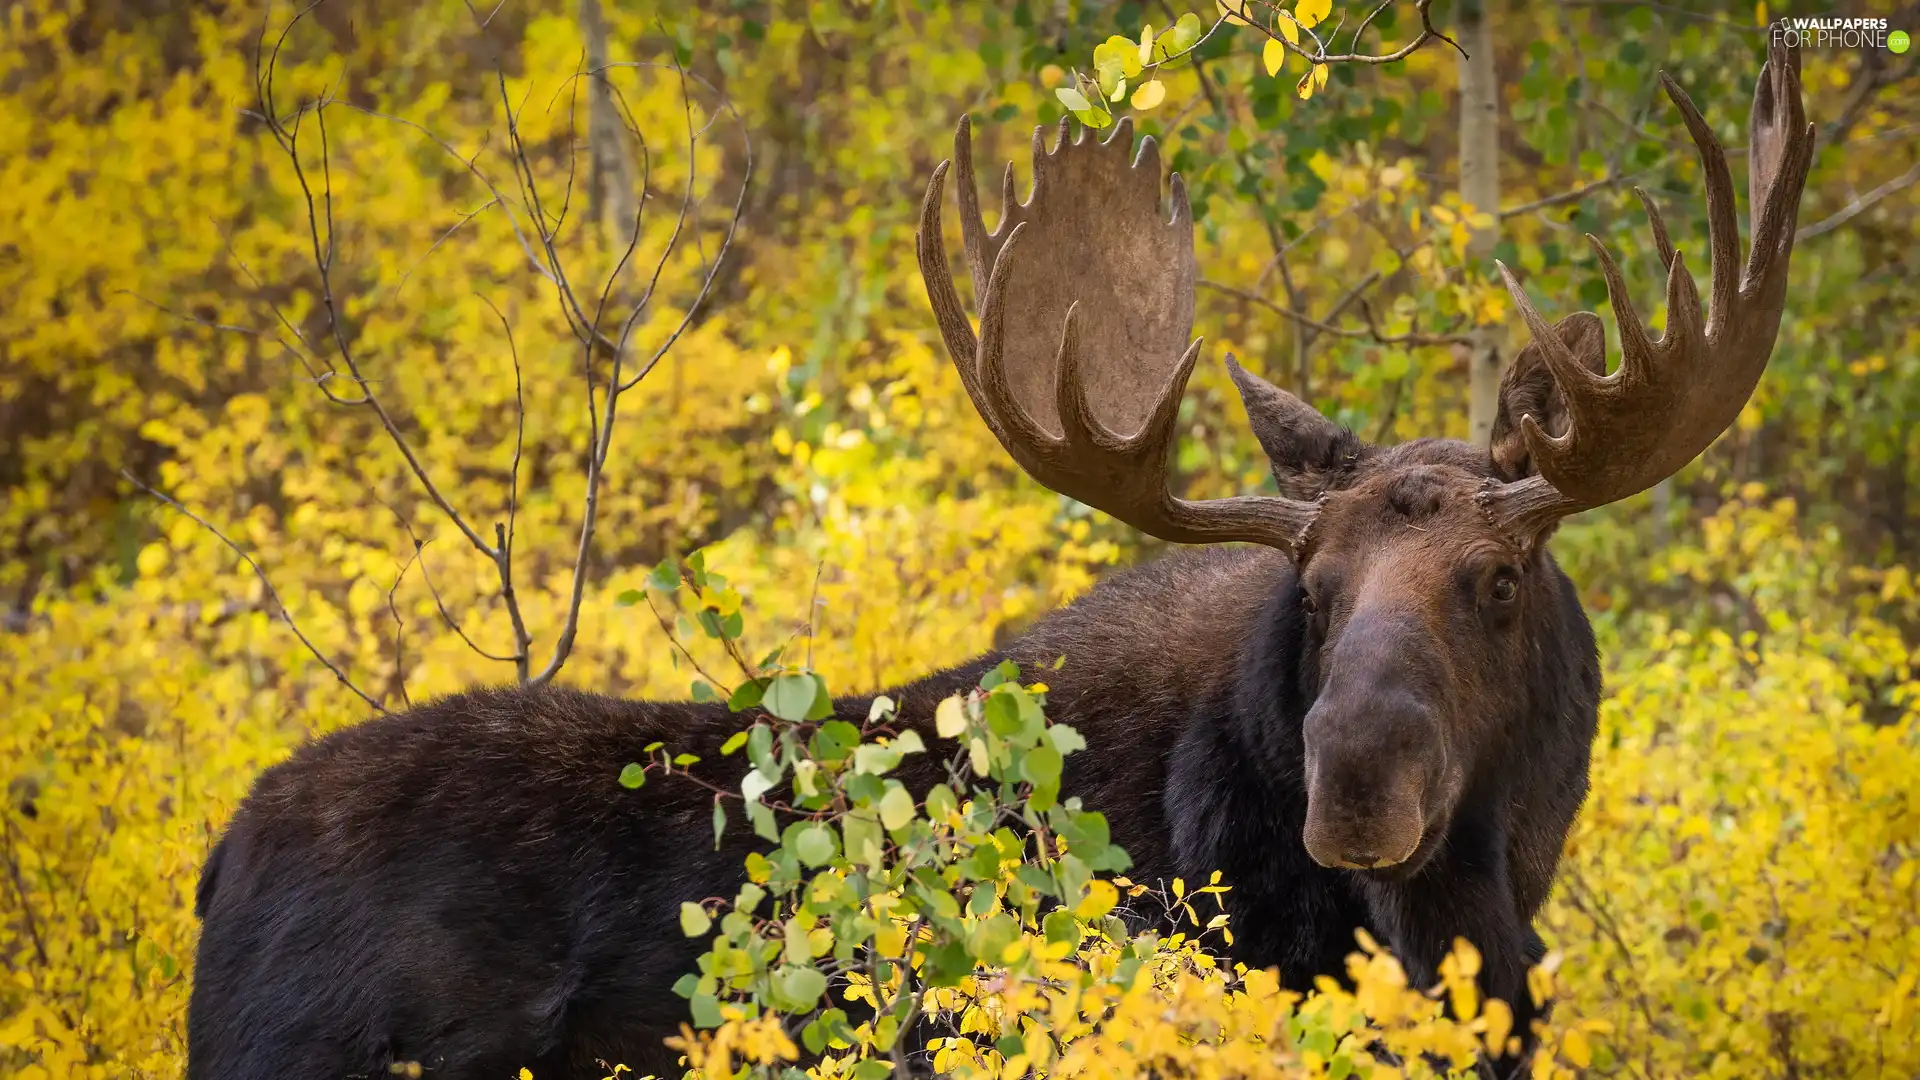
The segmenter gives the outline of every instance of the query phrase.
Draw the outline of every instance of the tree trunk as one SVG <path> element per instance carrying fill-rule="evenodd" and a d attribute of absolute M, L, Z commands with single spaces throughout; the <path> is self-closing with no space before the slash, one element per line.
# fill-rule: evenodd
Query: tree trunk
<path fill-rule="evenodd" d="M 625 129 L 605 67 L 609 63 L 607 30 L 599 0 L 580 0 L 579 15 L 589 77 L 588 147 L 590 156 L 589 213 L 604 228 L 609 251 L 623 252 L 629 243 L 637 211 L 634 166 Z"/>
<path fill-rule="evenodd" d="M 1459 8 L 1459 38 L 1468 57 L 1459 60 L 1460 104 L 1460 194 L 1473 209 L 1494 215 L 1491 227 L 1473 232 L 1468 249 L 1471 265 L 1479 272 L 1490 272 L 1493 251 L 1498 241 L 1498 211 L 1499 205 L 1498 154 L 1499 95 L 1494 64 L 1491 0 L 1466 0 Z M 1489 440 L 1498 402 L 1498 389 L 1503 367 L 1500 327 L 1476 327 L 1471 333 L 1473 340 L 1469 362 L 1469 406 L 1470 442 L 1484 446 Z"/>

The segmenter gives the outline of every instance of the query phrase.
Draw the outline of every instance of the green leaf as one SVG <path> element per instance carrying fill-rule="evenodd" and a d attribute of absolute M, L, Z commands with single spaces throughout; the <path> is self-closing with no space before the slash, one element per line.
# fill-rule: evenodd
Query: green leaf
<path fill-rule="evenodd" d="M 924 752 L 925 748 L 924 742 L 918 732 L 910 729 L 903 732 L 891 741 L 890 746 L 903 756 L 910 753 Z"/>
<path fill-rule="evenodd" d="M 935 785 L 927 794 L 925 802 L 926 815 L 930 820 L 941 821 L 958 808 L 957 798 L 945 782 Z"/>
<path fill-rule="evenodd" d="M 1063 756 L 1086 748 L 1086 741 L 1073 727 L 1063 724 L 1054 724 L 1047 729 L 1047 741 Z"/>
<path fill-rule="evenodd" d="M 680 924 L 684 935 L 688 937 L 698 937 L 707 933 L 711 926 L 712 920 L 710 915 L 701 905 L 691 902 L 683 902 L 680 908 Z"/>
<path fill-rule="evenodd" d="M 696 1027 L 705 1028 L 717 1028 L 723 1023 L 717 998 L 711 994 L 694 995 L 690 1003 L 693 1020 Z"/>
<path fill-rule="evenodd" d="M 812 706 L 805 717 L 806 721 L 817 721 L 829 719 L 834 715 L 832 698 L 823 676 L 815 674 L 811 676 L 817 687 L 816 696 Z"/>
<path fill-rule="evenodd" d="M 729 710 L 737 713 L 761 704 L 769 679 L 751 679 L 738 687 L 728 701 Z"/>
<path fill-rule="evenodd" d="M 1063 86 L 1055 89 L 1056 96 L 1065 107 L 1076 114 L 1084 111 L 1088 111 L 1091 107 L 1085 96 L 1075 89 Z"/>
<path fill-rule="evenodd" d="M 833 831 L 825 824 L 816 822 L 802 827 L 791 834 L 789 846 L 795 855 L 804 864 L 810 867 L 818 867 L 832 860 L 836 853 L 837 847 Z"/>
<path fill-rule="evenodd" d="M 771 777 L 757 766 L 743 775 L 740 786 L 743 798 L 750 803 L 757 803 L 761 796 L 773 787 L 777 781 L 777 776 Z"/>
<path fill-rule="evenodd" d="M 673 992 L 684 999 L 691 998 L 694 994 L 698 985 L 698 977 L 692 973 L 687 973 L 673 984 Z"/>
<path fill-rule="evenodd" d="M 663 594 L 670 594 L 678 588 L 682 580 L 676 560 L 670 556 L 661 561 L 648 576 L 646 583 L 647 588 Z"/>
<path fill-rule="evenodd" d="M 1043 921 L 1043 932 L 1048 942 L 1066 942 L 1075 947 L 1080 943 L 1081 931 L 1079 924 L 1070 911 L 1063 909 L 1056 909 L 1048 914 Z"/>
<path fill-rule="evenodd" d="M 835 720 L 823 724 L 810 741 L 810 748 L 814 757 L 825 764 L 844 760 L 851 748 L 860 742 L 860 730 L 849 723 Z"/>
<path fill-rule="evenodd" d="M 757 837 L 776 844 L 779 840 L 779 830 L 772 810 L 762 802 L 754 801 L 746 805 L 747 817 Z"/>
<path fill-rule="evenodd" d="M 997 692 L 988 695 L 985 703 L 984 712 L 990 730 L 995 734 L 1004 737 L 1018 733 L 1023 727 L 1018 702 L 1011 693 Z"/>
<path fill-rule="evenodd" d="M 624 766 L 619 775 L 619 781 L 622 786 L 629 789 L 637 789 L 643 786 L 646 781 L 645 767 L 635 762 L 630 762 Z"/>
<path fill-rule="evenodd" d="M 616 606 L 623 607 L 631 607 L 644 601 L 645 596 L 640 590 L 629 589 L 620 593 L 615 600 Z"/>
<path fill-rule="evenodd" d="M 723 756 L 728 756 L 738 751 L 748 741 L 748 732 L 744 730 L 736 732 L 723 743 L 720 752 Z"/>
<path fill-rule="evenodd" d="M 777 775 L 779 767 L 772 754 L 773 734 L 770 725 L 756 722 L 750 729 L 748 735 L 748 751 L 750 760 L 757 766 L 764 770 Z"/>
<path fill-rule="evenodd" d="M 905 787 L 897 781 L 888 781 L 887 790 L 878 807 L 882 823 L 890 831 L 902 828 L 914 819 L 916 812 L 914 800 Z"/>
<path fill-rule="evenodd" d="M 1062 755 L 1050 745 L 1042 744 L 1026 752 L 1022 764 L 1022 776 L 1036 787 L 1056 786 L 1059 782 L 1062 765 Z"/>
<path fill-rule="evenodd" d="M 692 681 L 691 690 L 692 700 L 696 703 L 705 703 L 716 702 L 720 700 L 719 696 L 712 685 L 701 679 L 696 679 Z"/>
<path fill-rule="evenodd" d="M 884 846 L 885 838 L 878 824 L 868 818 L 848 816 L 842 820 L 842 825 L 848 858 L 861 865 L 869 867 L 877 867 L 884 861 Z"/>
<path fill-rule="evenodd" d="M 863 774 L 882 775 L 892 770 L 898 765 L 901 755 L 895 747 L 868 743 L 854 748 L 854 771 Z"/>
<path fill-rule="evenodd" d="M 726 823 L 726 816 L 723 804 L 716 799 L 713 809 L 712 818 L 714 838 L 714 846 L 717 851 Z"/>
<path fill-rule="evenodd" d="M 788 673 L 776 677 L 764 692 L 763 706 L 778 718 L 792 722 L 806 721 L 820 690 L 813 675 L 802 673 Z"/>

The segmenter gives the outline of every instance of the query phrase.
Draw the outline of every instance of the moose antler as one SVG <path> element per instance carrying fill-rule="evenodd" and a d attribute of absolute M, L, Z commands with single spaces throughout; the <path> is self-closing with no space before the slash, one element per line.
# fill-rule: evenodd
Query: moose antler
<path fill-rule="evenodd" d="M 1166 487 L 1180 400 L 1202 344 L 1191 335 L 1195 273 L 1190 212 L 1180 177 L 1171 179 L 1171 216 L 1162 214 L 1157 146 L 1146 137 L 1131 161 L 1132 125 L 1124 118 L 1106 140 L 1070 139 L 1065 119 L 1051 152 L 1034 131 L 1034 189 L 1026 203 L 1016 203 L 1009 164 L 1001 221 L 991 234 L 980 218 L 970 152 L 970 125 L 963 116 L 954 137 L 963 239 L 981 315 L 977 338 L 953 285 L 942 234 L 941 203 L 948 161 L 935 168 L 922 208 L 916 249 L 927 292 L 949 352 L 974 405 L 1010 456 L 1038 482 L 1159 538 L 1184 544 L 1249 541 L 1292 551 L 1313 519 L 1317 504 L 1278 497 L 1246 496 L 1198 502 L 1178 499 Z"/>
<path fill-rule="evenodd" d="M 1660 257 L 1667 267 L 1667 329 L 1653 341 L 1631 303 L 1623 277 L 1606 248 L 1590 234 L 1587 238 L 1601 266 L 1621 339 L 1622 364 L 1609 375 L 1599 354 L 1582 361 L 1547 325 L 1507 266 L 1496 263 L 1566 401 L 1569 425 L 1558 437 L 1544 432 L 1536 416 L 1524 415 L 1520 424 L 1538 474 L 1510 484 L 1491 483 L 1477 498 L 1496 524 L 1523 545 L 1529 545 L 1562 517 L 1631 496 L 1678 472 L 1734 422 L 1753 392 L 1774 346 L 1783 309 L 1800 197 L 1812 158 L 1815 127 L 1803 115 L 1797 73 L 1786 49 L 1775 44 L 1758 78 L 1750 120 L 1749 175 L 1751 252 L 1742 270 L 1735 198 L 1724 150 L 1688 96 L 1662 71 L 1660 82 L 1681 113 L 1700 155 L 1705 174 L 1712 273 L 1711 307 L 1703 323 L 1696 283 L 1670 239 L 1658 209 L 1644 190 L 1636 189 L 1648 216 Z M 1605 343 L 1595 336 L 1592 349 L 1603 352 Z"/>

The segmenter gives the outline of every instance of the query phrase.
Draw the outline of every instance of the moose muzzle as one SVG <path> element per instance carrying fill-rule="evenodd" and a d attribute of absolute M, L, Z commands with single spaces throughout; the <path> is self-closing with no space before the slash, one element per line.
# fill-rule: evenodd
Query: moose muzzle
<path fill-rule="evenodd" d="M 1312 859 L 1324 866 L 1354 869 L 1380 869 L 1403 864 L 1417 853 L 1428 828 L 1430 805 L 1442 789 L 1447 757 L 1443 726 L 1419 689 L 1420 637 L 1402 619 L 1357 617 L 1351 621 L 1329 656 L 1330 668 L 1322 693 L 1303 721 L 1308 804 L 1303 840 Z"/>

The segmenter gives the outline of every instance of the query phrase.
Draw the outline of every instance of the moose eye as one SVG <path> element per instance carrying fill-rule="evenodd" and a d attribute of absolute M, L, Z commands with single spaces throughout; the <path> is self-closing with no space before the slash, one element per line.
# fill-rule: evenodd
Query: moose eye
<path fill-rule="evenodd" d="M 1503 604 L 1510 603 L 1518 596 L 1518 577 L 1514 571 L 1504 568 L 1498 571 L 1491 584 L 1491 596 L 1495 601 Z"/>
<path fill-rule="evenodd" d="M 1318 611 L 1318 605 L 1313 593 L 1303 587 L 1300 592 L 1300 605 L 1303 612 L 1310 616 L 1316 615 Z"/>

